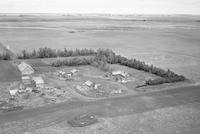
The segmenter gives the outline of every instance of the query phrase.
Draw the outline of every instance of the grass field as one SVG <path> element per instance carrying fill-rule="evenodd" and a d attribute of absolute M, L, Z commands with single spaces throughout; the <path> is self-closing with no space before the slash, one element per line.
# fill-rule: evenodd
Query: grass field
<path fill-rule="evenodd" d="M 21 75 L 19 71 L 18 71 L 16 67 L 13 66 L 10 62 L 4 61 L 0 61 L 0 82 L 7 82 L 20 81 L 21 79 L 20 75 L 21 77 Z"/>

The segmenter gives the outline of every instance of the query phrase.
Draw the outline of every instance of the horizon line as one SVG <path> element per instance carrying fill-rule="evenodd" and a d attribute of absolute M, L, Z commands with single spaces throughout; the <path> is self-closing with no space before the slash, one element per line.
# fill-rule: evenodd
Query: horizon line
<path fill-rule="evenodd" d="M 8 12 L 6 13 L 0 13 L 0 15 L 10 15 L 8 14 L 16 15 L 31 14 L 29 15 L 33 14 L 32 15 L 46 14 L 50 14 L 54 15 L 52 14 L 63 15 L 158 15 L 169 16 L 173 16 L 177 15 L 182 16 L 199 16 L 200 14 L 193 14 L 181 13 L 183 14 L 177 13 L 178 14 L 174 13 L 170 14 L 164 13 L 160 14 L 156 13 L 78 13 L 80 12 L 72 13 L 73 12 L 69 13 L 63 12 L 64 13 L 59 12 L 55 13 L 57 12 L 53 13 L 44 13 L 46 12 L 34 13 L 29 12 L 23 13 L 19 13 L 21 12 L 15 13 Z"/>

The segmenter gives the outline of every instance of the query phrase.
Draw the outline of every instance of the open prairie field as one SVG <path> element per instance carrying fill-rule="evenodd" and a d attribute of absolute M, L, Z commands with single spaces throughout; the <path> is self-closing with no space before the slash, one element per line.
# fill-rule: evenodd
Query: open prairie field
<path fill-rule="evenodd" d="M 119 15 L 50 15 L 37 15 L 1 16 L 0 21 L 0 41 L 5 46 L 9 47 L 12 52 L 19 53 L 22 49 L 26 49 L 30 50 L 45 46 L 57 49 L 66 48 L 70 49 L 81 48 L 90 48 L 94 49 L 101 48 L 109 48 L 122 55 L 131 58 L 135 58 L 166 69 L 168 68 L 197 82 L 200 81 L 200 41 L 199 37 L 200 33 L 200 16 L 151 16 L 129 15 L 125 16 Z"/>

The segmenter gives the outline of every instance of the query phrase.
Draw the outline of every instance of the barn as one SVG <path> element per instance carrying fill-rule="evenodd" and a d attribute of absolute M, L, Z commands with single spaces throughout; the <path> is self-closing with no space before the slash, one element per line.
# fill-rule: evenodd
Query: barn
<path fill-rule="evenodd" d="M 24 62 L 22 62 L 22 63 L 18 65 L 18 69 L 19 69 L 22 75 L 29 75 L 34 73 L 34 69 L 28 64 Z"/>

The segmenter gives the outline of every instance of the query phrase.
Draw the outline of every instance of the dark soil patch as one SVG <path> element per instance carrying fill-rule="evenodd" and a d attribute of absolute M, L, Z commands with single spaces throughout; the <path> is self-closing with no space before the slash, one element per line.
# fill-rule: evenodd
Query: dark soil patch
<path fill-rule="evenodd" d="M 97 118 L 95 116 L 91 115 L 87 115 L 83 114 L 85 115 L 81 115 L 74 118 L 68 121 L 69 124 L 73 127 L 83 127 L 94 124 L 94 123 L 98 122 Z"/>

